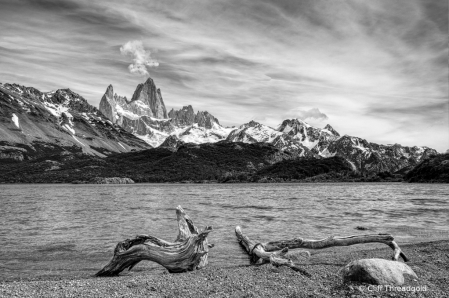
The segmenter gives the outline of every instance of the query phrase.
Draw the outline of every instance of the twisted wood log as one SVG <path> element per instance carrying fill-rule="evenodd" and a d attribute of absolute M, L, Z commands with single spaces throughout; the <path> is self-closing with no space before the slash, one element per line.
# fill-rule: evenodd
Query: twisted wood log
<path fill-rule="evenodd" d="M 163 240 L 153 236 L 143 235 L 138 235 L 132 239 L 127 239 L 117 244 L 112 260 L 102 269 L 95 276 L 114 276 L 126 269 L 130 270 L 138 263 L 143 260 L 148 260 L 153 261 L 165 267 L 170 273 L 190 271 L 202 268 L 207 265 L 208 249 L 214 246 L 207 242 L 207 235 L 212 231 L 212 227 L 206 227 L 203 231 L 199 231 L 190 218 L 184 211 L 180 205 L 176 209 L 178 225 L 178 235 L 174 243 Z"/>
<path fill-rule="evenodd" d="M 274 241 L 268 242 L 264 244 L 265 250 L 269 252 L 280 250 L 286 247 L 290 249 L 298 248 L 321 249 L 337 246 L 347 246 L 366 243 L 384 243 L 394 250 L 392 260 L 398 261 L 400 256 L 406 263 L 408 260 L 407 256 L 402 251 L 395 241 L 393 236 L 389 234 L 368 234 L 366 235 L 355 235 L 343 237 L 338 237 L 332 236 L 318 240 L 309 240 L 300 238 L 296 238 L 288 240 Z"/>
<path fill-rule="evenodd" d="M 299 267 L 295 263 L 299 254 L 310 258 L 310 253 L 304 250 L 296 252 L 290 252 L 289 249 L 303 248 L 316 249 L 321 249 L 336 246 L 348 246 L 356 244 L 369 243 L 384 243 L 394 250 L 392 259 L 396 261 L 401 257 L 406 263 L 408 259 L 394 240 L 393 236 L 389 234 L 382 234 L 360 235 L 344 237 L 336 237 L 332 236 L 321 240 L 310 240 L 299 238 L 295 238 L 290 240 L 272 241 L 265 243 L 256 242 L 252 240 L 242 232 L 241 228 L 237 225 L 235 232 L 239 243 L 243 246 L 250 256 L 250 263 L 255 264 L 271 263 L 276 266 L 286 265 L 297 271 L 301 271 Z M 305 272 L 301 272 L 306 276 Z"/>
<path fill-rule="evenodd" d="M 247 236 L 242 233 L 241 229 L 238 225 L 235 229 L 235 232 L 240 245 L 247 251 L 250 256 L 250 260 L 251 264 L 261 264 L 269 262 L 275 266 L 287 266 L 300 273 L 308 277 L 312 277 L 309 273 L 303 269 L 297 266 L 294 262 L 298 254 L 305 254 L 308 258 L 310 255 L 310 253 L 306 251 L 301 251 L 294 254 L 289 254 L 289 249 L 286 247 L 281 250 L 272 252 L 267 252 L 264 247 L 262 243 L 253 241 Z"/>

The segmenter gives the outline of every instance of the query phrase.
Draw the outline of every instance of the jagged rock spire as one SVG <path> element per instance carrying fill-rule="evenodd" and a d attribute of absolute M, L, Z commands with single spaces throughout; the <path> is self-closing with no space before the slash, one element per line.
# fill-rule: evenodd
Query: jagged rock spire
<path fill-rule="evenodd" d="M 191 105 L 187 105 L 189 106 L 184 106 L 181 110 L 177 110 L 172 109 L 168 114 L 169 118 L 171 118 L 174 125 L 182 127 L 188 126 L 196 123 L 201 127 L 209 128 L 209 129 L 213 127 L 213 123 L 219 124 L 218 119 L 213 116 L 213 115 L 206 111 L 199 111 L 195 114 L 193 109 Z"/>
<path fill-rule="evenodd" d="M 138 85 L 133 95 L 130 103 L 132 104 L 134 102 L 139 101 L 146 105 L 150 107 L 150 111 L 145 114 L 137 113 L 140 115 L 144 115 L 160 119 L 164 119 L 168 117 L 166 109 L 161 93 L 160 89 L 156 88 L 154 81 L 149 77 L 146 82 Z"/>
<path fill-rule="evenodd" d="M 113 86 L 109 85 L 106 90 L 106 91 L 101 100 L 99 105 L 99 109 L 102 114 L 107 118 L 114 123 L 115 123 L 116 119 L 116 104 L 114 98 Z"/>

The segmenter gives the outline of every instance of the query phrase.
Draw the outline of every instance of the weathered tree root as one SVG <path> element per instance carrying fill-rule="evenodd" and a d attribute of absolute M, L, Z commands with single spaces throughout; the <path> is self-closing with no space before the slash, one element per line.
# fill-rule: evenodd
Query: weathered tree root
<path fill-rule="evenodd" d="M 272 241 L 265 243 L 260 243 L 253 241 L 247 236 L 243 234 L 241 228 L 237 225 L 235 232 L 239 243 L 243 246 L 250 256 L 250 263 L 255 264 L 271 263 L 276 266 L 284 265 L 301 272 L 299 267 L 294 262 L 297 255 L 300 254 L 310 257 L 310 252 L 303 250 L 295 253 L 289 252 L 289 249 L 303 248 L 314 249 L 321 249 L 336 246 L 348 246 L 356 244 L 369 243 L 384 243 L 394 250 L 392 259 L 396 261 L 401 257 L 406 263 L 408 259 L 394 240 L 393 236 L 389 234 L 383 234 L 359 235 L 344 237 L 336 237 L 332 236 L 321 240 L 310 240 L 299 238 L 295 238 L 290 240 Z M 307 276 L 308 275 L 303 272 L 302 273 Z"/>
<path fill-rule="evenodd" d="M 207 265 L 208 249 L 214 246 L 207 242 L 207 235 L 212 231 L 212 227 L 206 227 L 203 231 L 199 231 L 190 218 L 185 213 L 180 205 L 176 209 L 179 232 L 176 240 L 172 243 L 152 236 L 144 235 L 139 235 L 132 239 L 127 239 L 118 243 L 114 251 L 114 255 L 111 261 L 102 269 L 95 276 L 115 276 L 126 269 L 130 270 L 138 263 L 143 260 L 148 260 L 153 261 L 167 268 L 170 273 L 191 271 L 203 268 Z"/>
<path fill-rule="evenodd" d="M 298 272 L 308 277 L 312 275 L 305 270 L 297 266 L 294 262 L 295 254 L 289 254 L 289 248 L 286 247 L 280 250 L 272 252 L 267 252 L 264 247 L 264 244 L 260 243 L 257 243 L 242 233 L 241 229 L 238 225 L 235 229 L 235 232 L 240 245 L 247 251 L 250 256 L 250 260 L 251 264 L 259 264 L 268 263 L 268 262 L 277 267 L 280 266 L 287 266 Z M 306 251 L 300 251 L 299 254 L 305 254 L 308 258 L 310 255 L 310 253 Z"/>

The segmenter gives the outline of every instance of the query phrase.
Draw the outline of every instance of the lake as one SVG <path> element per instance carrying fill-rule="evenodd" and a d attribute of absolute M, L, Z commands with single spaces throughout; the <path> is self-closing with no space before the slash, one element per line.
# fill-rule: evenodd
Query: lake
<path fill-rule="evenodd" d="M 181 205 L 199 228 L 211 225 L 214 229 L 209 237 L 209 242 L 216 245 L 209 252 L 209 264 L 229 267 L 249 264 L 249 258 L 238 245 L 234 232 L 235 225 L 240 225 L 245 234 L 258 241 L 277 240 L 298 237 L 317 239 L 332 235 L 343 236 L 371 233 L 392 233 L 399 244 L 445 239 L 449 239 L 449 184 L 361 183 L 301 183 L 297 184 L 145 184 L 123 185 L 60 185 L 20 184 L 12 185 L 0 184 L 0 280 L 37 279 L 51 277 L 91 276 L 108 263 L 118 242 L 139 234 L 147 234 L 171 241 L 177 237 L 176 206 Z M 145 261 L 136 266 L 133 271 L 160 272 L 163 268 L 156 264 Z M 367 231 L 355 230 L 357 226 L 367 227 Z M 374 246 L 366 243 L 365 248 Z"/>

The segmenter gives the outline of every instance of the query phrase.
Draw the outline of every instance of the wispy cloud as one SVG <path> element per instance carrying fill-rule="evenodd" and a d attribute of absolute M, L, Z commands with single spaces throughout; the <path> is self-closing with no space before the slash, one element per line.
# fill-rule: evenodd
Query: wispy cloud
<path fill-rule="evenodd" d="M 0 42 L 0 81 L 13 81 L 43 89 L 69 87 L 84 95 L 93 104 L 97 105 L 107 85 L 113 84 L 116 92 L 129 97 L 143 77 L 134 75 L 151 73 L 161 91 L 168 108 L 192 104 L 197 110 L 208 110 L 226 125 L 237 125 L 258 118 L 275 127 L 286 117 L 304 117 L 314 107 L 330 119 L 308 117 L 308 121 L 328 122 L 341 133 L 360 136 L 373 142 L 431 146 L 441 151 L 449 149 L 449 140 L 440 136 L 449 134 L 448 79 L 448 4 L 446 0 L 381 0 L 371 1 L 349 0 L 342 1 L 312 0 L 239 0 L 146 1 L 138 0 L 101 2 L 97 1 L 40 0 L 26 1 L 4 0 L 0 12 L 2 35 Z"/>
<path fill-rule="evenodd" d="M 131 73 L 135 73 L 146 76 L 149 76 L 149 71 L 148 73 L 147 67 L 155 67 L 159 66 L 159 62 L 151 57 L 151 52 L 145 49 L 142 40 L 132 40 L 134 41 L 129 41 L 120 48 L 120 54 L 127 56 L 131 56 L 133 59 L 133 63 L 128 66 L 128 68 Z"/>

